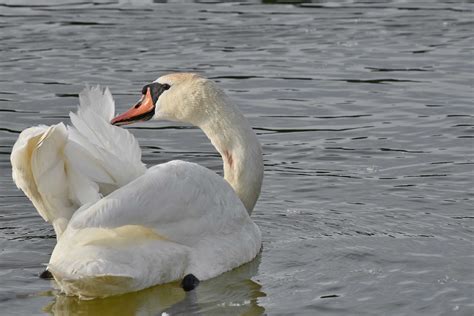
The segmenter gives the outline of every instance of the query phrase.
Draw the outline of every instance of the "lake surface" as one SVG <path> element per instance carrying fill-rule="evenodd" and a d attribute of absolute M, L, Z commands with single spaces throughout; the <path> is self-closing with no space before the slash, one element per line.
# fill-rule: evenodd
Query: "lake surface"
<path fill-rule="evenodd" d="M 473 4 L 468 1 L 316 1 L 299 5 L 249 3 L 168 3 L 164 1 L 0 0 L 0 315 L 158 315 L 165 311 L 168 315 L 474 315 L 473 181 L 474 177 Z M 202 284 L 187 296 L 175 283 L 104 300 L 82 301 L 59 294 L 52 283 L 38 278 L 55 245 L 54 229 L 42 220 L 26 197 L 13 185 L 9 160 L 10 151 L 20 131 L 32 125 L 68 122 L 68 113 L 78 106 L 77 93 L 88 83 L 110 86 L 120 112 L 129 107 L 138 98 L 142 86 L 163 74 L 175 71 L 193 71 L 216 80 L 248 117 L 264 148 L 265 178 L 262 194 L 252 216 L 263 232 L 263 251 L 255 261 Z M 176 159 L 193 161 L 220 172 L 221 160 L 200 130 L 170 123 L 154 122 L 129 127 L 141 144 L 144 161 L 149 165 Z"/>

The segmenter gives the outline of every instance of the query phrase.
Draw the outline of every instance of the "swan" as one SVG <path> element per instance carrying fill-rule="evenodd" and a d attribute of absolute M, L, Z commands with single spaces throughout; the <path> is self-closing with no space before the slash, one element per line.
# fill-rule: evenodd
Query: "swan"
<path fill-rule="evenodd" d="M 47 267 L 62 292 L 85 299 L 111 296 L 140 290 L 159 284 L 183 280 L 183 287 L 193 288 L 199 280 L 206 280 L 233 269 L 254 259 L 261 249 L 261 232 L 250 216 L 260 193 L 263 176 L 263 163 L 261 147 L 254 132 L 246 119 L 214 82 L 193 73 L 173 73 L 162 76 L 143 87 L 140 100 L 128 111 L 115 117 L 115 104 L 108 88 L 88 87 L 79 94 L 80 105 L 76 113 L 70 113 L 71 127 L 61 123 L 50 126 L 39 125 L 23 130 L 13 148 L 11 156 L 12 174 L 15 183 L 31 201 L 41 216 L 53 226 L 58 239 Z M 196 126 L 202 130 L 223 158 L 224 177 L 198 164 L 176 160 L 146 168 L 141 159 L 141 150 L 133 135 L 120 126 L 146 120 L 166 120 L 182 122 Z"/>

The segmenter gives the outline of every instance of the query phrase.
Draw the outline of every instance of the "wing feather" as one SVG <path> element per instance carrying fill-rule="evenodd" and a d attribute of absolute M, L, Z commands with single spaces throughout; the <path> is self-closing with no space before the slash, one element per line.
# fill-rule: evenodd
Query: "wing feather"
<path fill-rule="evenodd" d="M 110 122 L 114 112 L 114 105 L 109 89 L 103 91 L 98 87 L 94 88 L 86 88 L 80 95 L 80 99 L 81 103 L 77 114 L 70 113 L 70 117 L 73 124 L 71 135 L 71 139 L 86 150 L 107 173 L 111 176 L 118 187 L 123 186 L 146 172 L 146 166 L 141 162 L 141 151 L 138 143 L 134 137 L 128 130 L 111 125 Z"/>
<path fill-rule="evenodd" d="M 76 113 L 70 114 L 73 126 L 66 127 L 63 123 L 50 126 L 39 126 L 28 128 L 21 133 L 12 150 L 11 158 L 13 179 L 18 187 L 26 194 L 44 220 L 52 223 L 55 228 L 57 236 L 61 235 L 73 213 L 82 206 L 94 204 L 103 197 L 145 173 L 146 167 L 141 161 L 141 151 L 138 143 L 131 133 L 124 129 L 113 126 L 109 123 L 114 115 L 115 107 L 112 96 L 108 88 L 104 90 L 98 86 L 85 88 L 80 94 L 80 105 Z"/>
<path fill-rule="evenodd" d="M 12 168 L 12 176 L 16 184 L 28 197 L 44 220 L 50 222 L 54 225 L 57 235 L 60 236 L 65 228 L 65 225 L 72 215 L 77 206 L 74 202 L 70 200 L 68 190 L 65 184 L 67 177 L 65 169 L 64 148 L 67 141 L 67 130 L 63 123 L 48 127 L 44 126 L 31 127 L 22 132 L 19 137 L 12 150 L 11 158 Z"/>

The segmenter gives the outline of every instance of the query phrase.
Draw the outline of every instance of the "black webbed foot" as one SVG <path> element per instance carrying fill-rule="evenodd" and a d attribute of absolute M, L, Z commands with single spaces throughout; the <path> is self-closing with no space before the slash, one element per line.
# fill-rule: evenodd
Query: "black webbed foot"
<path fill-rule="evenodd" d="M 187 292 L 192 290 L 196 288 L 200 282 L 199 279 L 192 274 L 187 274 L 183 279 L 181 283 L 182 288 Z"/>
<path fill-rule="evenodd" d="M 39 276 L 40 278 L 45 279 L 53 279 L 53 277 L 52 273 L 48 270 L 47 269 L 43 271 Z"/>

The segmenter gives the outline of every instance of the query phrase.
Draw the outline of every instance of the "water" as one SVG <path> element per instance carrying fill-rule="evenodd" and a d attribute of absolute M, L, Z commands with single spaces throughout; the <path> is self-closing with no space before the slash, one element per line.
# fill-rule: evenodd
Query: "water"
<path fill-rule="evenodd" d="M 7 315 L 112 315 L 185 314 L 208 315 L 238 314 L 257 315 L 470 315 L 474 314 L 473 183 L 473 17 L 474 5 L 467 1 L 363 1 L 316 1 L 302 5 L 246 3 L 164 4 L 160 1 L 38 0 L 29 8 L 26 0 L 0 0 L 0 313 Z M 51 282 L 37 278 L 55 245 L 53 229 L 40 218 L 28 200 L 12 184 L 9 155 L 19 131 L 36 124 L 50 124 L 68 120 L 67 114 L 77 106 L 77 94 L 87 82 L 110 86 L 120 111 L 135 102 L 142 86 L 159 76 L 172 71 L 196 71 L 218 82 L 251 120 L 265 151 L 265 179 L 262 195 L 252 216 L 263 232 L 263 252 L 254 262 L 200 285 L 195 293 L 185 296 L 176 283 L 105 300 L 83 301 L 59 295 Z M 150 165 L 177 158 L 197 162 L 219 172 L 222 165 L 218 156 L 200 130 L 170 123 L 148 123 L 130 127 L 142 146 L 144 161 Z"/>

